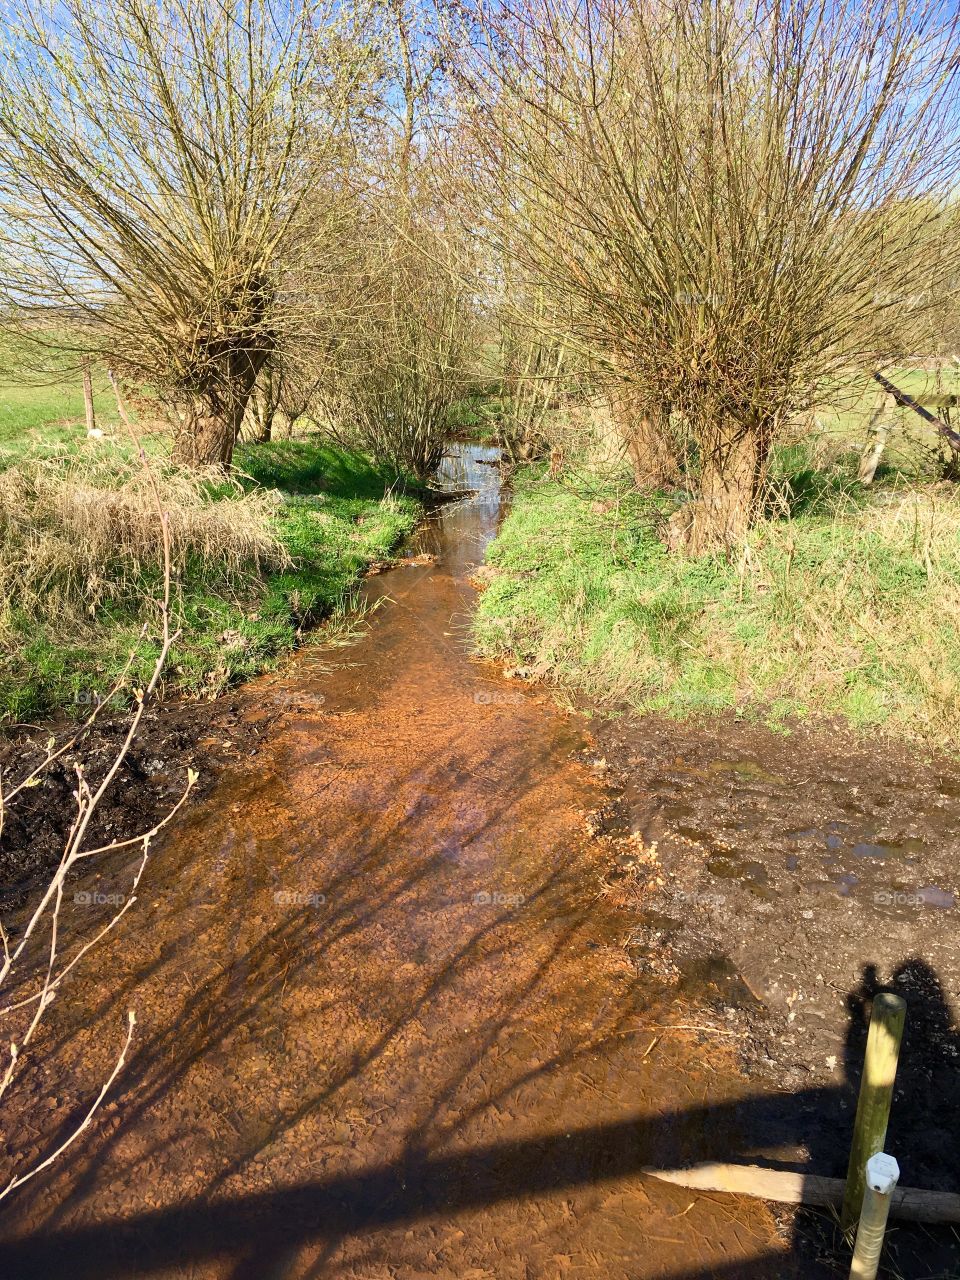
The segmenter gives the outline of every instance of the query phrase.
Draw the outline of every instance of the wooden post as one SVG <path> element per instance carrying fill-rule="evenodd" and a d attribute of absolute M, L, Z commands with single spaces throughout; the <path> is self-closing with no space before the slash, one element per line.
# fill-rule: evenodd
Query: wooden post
<path fill-rule="evenodd" d="M 84 401 L 87 433 L 90 434 L 95 430 L 96 426 L 90 359 L 84 358 L 82 368 L 83 395 Z"/>
<path fill-rule="evenodd" d="M 864 1193 L 867 1160 L 882 1151 L 885 1141 L 906 1010 L 904 999 L 892 993 L 881 992 L 873 1000 L 867 1043 L 840 1224 L 845 1232 L 859 1219 Z"/>
<path fill-rule="evenodd" d="M 861 456 L 858 476 L 860 483 L 866 486 L 872 483 L 885 447 L 886 441 L 891 429 L 891 423 L 883 421 L 886 402 L 886 393 L 881 390 L 879 400 L 874 409 L 867 430 L 868 439 Z"/>
<path fill-rule="evenodd" d="M 882 422 L 872 429 L 868 444 L 861 457 L 858 476 L 859 482 L 865 486 L 872 484 L 878 466 L 883 454 L 892 425 L 888 422 Z"/>
<path fill-rule="evenodd" d="M 899 1180 L 899 1166 L 893 1157 L 881 1152 L 871 1157 L 866 1167 L 866 1185 L 850 1273 L 850 1280 L 876 1280 L 890 1206 L 892 1194 Z"/>

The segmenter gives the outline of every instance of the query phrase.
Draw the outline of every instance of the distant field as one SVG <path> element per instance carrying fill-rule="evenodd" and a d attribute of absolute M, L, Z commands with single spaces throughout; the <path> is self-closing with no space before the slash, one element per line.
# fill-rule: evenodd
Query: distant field
<path fill-rule="evenodd" d="M 20 451 L 37 446 L 68 446 L 86 439 L 86 431 L 81 381 L 32 385 L 16 384 L 0 379 L 0 449 Z M 108 384 L 99 381 L 95 386 L 94 399 L 98 425 L 106 431 L 115 429 L 120 422 L 113 394 Z"/>
<path fill-rule="evenodd" d="M 79 378 L 29 385 L 0 376 L 0 449 L 22 450 L 37 446 L 68 446 L 83 441 L 86 436 L 82 390 Z M 828 405 L 821 406 L 816 415 L 823 431 L 855 446 L 860 444 L 882 392 L 869 378 L 857 378 Z M 889 380 L 916 398 L 960 394 L 960 370 L 946 370 L 938 383 L 935 373 L 916 368 L 885 370 Z M 95 404 L 98 426 L 112 432 L 121 425 L 112 390 L 102 377 L 95 381 Z M 885 396 L 887 412 L 911 439 L 919 437 L 932 444 L 935 433 L 910 411 L 896 407 L 890 398 Z M 482 426 L 472 414 L 464 427 L 482 433 Z M 894 432 L 890 442 L 891 451 L 896 453 L 898 431 Z M 960 409 L 953 409 L 952 416 L 960 421 Z M 944 418 L 951 417 L 951 410 L 939 411 Z"/>

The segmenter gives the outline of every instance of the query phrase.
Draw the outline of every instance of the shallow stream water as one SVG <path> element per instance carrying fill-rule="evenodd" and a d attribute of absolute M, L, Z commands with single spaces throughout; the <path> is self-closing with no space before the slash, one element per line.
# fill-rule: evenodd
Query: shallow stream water
<path fill-rule="evenodd" d="M 441 470 L 447 486 L 474 494 L 442 506 L 414 537 L 404 565 L 367 581 L 365 595 L 377 607 L 359 640 L 345 649 L 305 649 L 278 674 L 252 682 L 242 694 L 250 716 L 264 721 L 264 745 L 254 763 L 240 763 L 170 831 L 153 856 L 138 906 L 84 969 L 48 1032 L 51 1073 L 16 1119 L 18 1141 L 47 1150 L 44 1116 L 88 1099 L 113 1064 L 127 1007 L 137 1009 L 139 1032 L 121 1081 L 87 1138 L 11 1203 L 2 1225 L 0 1275 L 11 1280 L 152 1277 L 258 1280 L 343 1276 L 358 1280 L 697 1277 L 808 1276 L 762 1203 L 696 1195 L 644 1178 L 642 1167 L 730 1157 L 749 1086 L 736 1069 L 729 1042 L 697 1036 L 695 1012 L 640 978 L 620 943 L 631 927 L 601 890 L 606 854 L 584 819 L 606 799 L 584 724 L 470 655 L 471 577 L 496 529 L 500 499 L 495 451 L 457 445 Z"/>

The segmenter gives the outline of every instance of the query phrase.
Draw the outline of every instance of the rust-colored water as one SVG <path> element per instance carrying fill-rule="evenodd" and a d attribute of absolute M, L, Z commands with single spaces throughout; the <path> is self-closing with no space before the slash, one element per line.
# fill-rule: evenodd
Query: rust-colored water
<path fill-rule="evenodd" d="M 736 1132 L 737 1102 L 749 1092 L 727 1053 L 667 1027 L 679 1014 L 641 984 L 617 944 L 623 923 L 598 888 L 604 852 L 587 834 L 583 815 L 603 802 L 602 786 L 578 754 L 587 743 L 581 724 L 469 657 L 466 631 L 474 594 L 467 581 L 497 523 L 496 473 L 471 449 L 459 480 L 485 488 L 431 521 L 412 550 L 436 553 L 437 563 L 401 568 L 370 581 L 370 595 L 385 598 L 361 641 L 331 654 L 305 651 L 282 674 L 247 687 L 250 714 L 279 713 L 255 766 L 240 766 L 180 822 L 154 855 L 141 901 L 117 936 L 86 967 L 48 1032 L 53 1067 L 41 1091 L 17 1116 L 16 1147 L 46 1150 L 45 1118 L 93 1092 L 115 1055 L 125 1008 L 136 1007 L 140 1030 L 123 1079 L 89 1136 L 6 1208 L 0 1268 L 3 1277 L 363 1278 L 746 1277 L 801 1275 L 768 1210 L 758 1203 L 690 1194 L 641 1177 L 641 1166 L 726 1156 Z"/>

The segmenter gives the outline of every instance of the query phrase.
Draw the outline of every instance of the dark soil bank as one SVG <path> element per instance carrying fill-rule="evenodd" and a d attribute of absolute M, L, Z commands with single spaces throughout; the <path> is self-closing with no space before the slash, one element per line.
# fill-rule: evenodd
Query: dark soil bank
<path fill-rule="evenodd" d="M 925 760 L 918 752 L 881 743 L 869 748 L 842 731 L 797 731 L 785 736 L 729 719 L 699 725 L 627 718 L 597 727 L 599 766 L 617 784 L 617 800 L 604 816 L 606 828 L 619 832 L 619 892 L 635 894 L 639 920 L 627 944 L 638 972 L 673 977 L 682 990 L 707 993 L 718 1020 L 736 1032 L 750 1074 L 770 1077 L 791 1091 L 823 1087 L 834 1093 L 830 1106 L 814 1108 L 800 1134 L 820 1173 L 843 1174 L 871 997 L 879 988 L 899 991 L 908 1003 L 907 1027 L 887 1148 L 900 1159 L 903 1184 L 960 1191 L 960 1038 L 954 1013 L 960 993 L 960 777 L 951 762 Z"/>
<path fill-rule="evenodd" d="M 149 830 L 167 814 L 183 791 L 188 767 L 199 773 L 193 800 L 207 793 L 226 766 L 255 757 L 264 733 L 285 708 L 268 700 L 256 710 L 240 694 L 211 702 L 175 701 L 156 705 L 145 713 L 139 732 L 120 774 L 105 796 L 91 829 L 91 839 L 102 841 L 127 838 Z M 42 785 L 23 791 L 5 815 L 0 851 L 0 907 L 7 911 L 21 907 L 33 889 L 59 862 L 73 812 L 78 767 L 92 787 L 108 772 L 128 732 L 130 715 L 104 711 L 79 741 L 44 773 Z M 58 744 L 65 742 L 79 727 L 66 722 L 20 731 L 0 744 L 0 766 L 7 789 L 27 775 L 44 756 L 47 741 L 53 736 Z"/>

